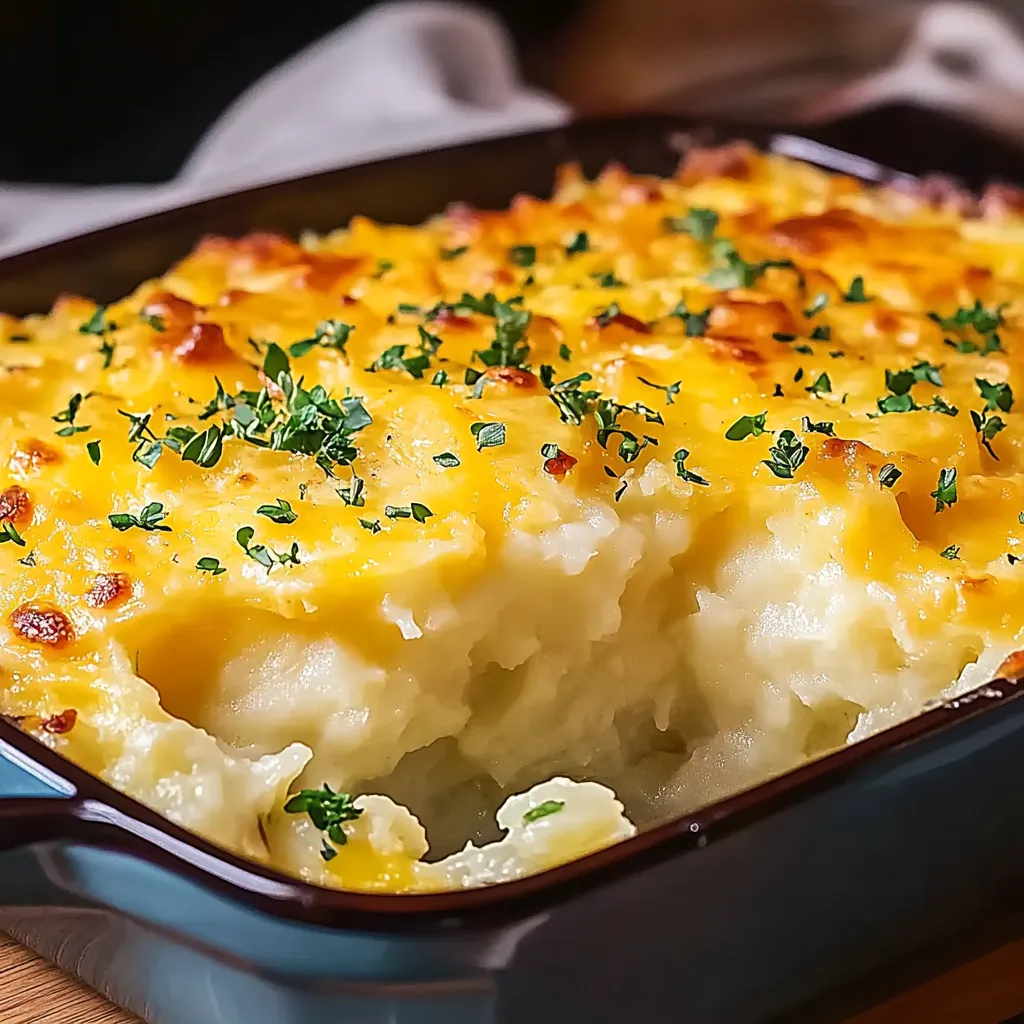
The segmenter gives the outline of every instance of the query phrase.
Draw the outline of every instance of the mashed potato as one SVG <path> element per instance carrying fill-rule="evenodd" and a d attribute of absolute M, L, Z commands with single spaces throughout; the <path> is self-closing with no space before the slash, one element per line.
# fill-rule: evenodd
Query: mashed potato
<path fill-rule="evenodd" d="M 107 308 L 64 296 L 47 316 L 0 320 L 0 708 L 50 745 L 173 819 L 236 850 L 322 884 L 378 891 L 417 891 L 494 883 L 556 865 L 859 738 L 994 676 L 1024 627 L 1024 434 L 1014 401 L 1021 385 L 1023 226 L 1010 192 L 990 192 L 981 212 L 947 189 L 934 203 L 737 147 L 691 155 L 673 179 L 636 178 L 614 167 L 590 183 L 569 168 L 550 202 L 519 196 L 507 212 L 455 209 L 417 229 L 359 219 L 327 238 L 208 238 L 166 276 Z"/>

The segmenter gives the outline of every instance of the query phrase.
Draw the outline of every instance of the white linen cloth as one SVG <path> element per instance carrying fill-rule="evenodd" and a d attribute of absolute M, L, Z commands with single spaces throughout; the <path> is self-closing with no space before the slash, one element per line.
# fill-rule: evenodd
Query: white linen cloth
<path fill-rule="evenodd" d="M 230 106 L 203 138 L 174 182 L 157 186 L 54 187 L 22 185 L 0 185 L 0 256 L 198 199 L 314 171 L 482 138 L 559 125 L 570 118 L 566 105 L 521 83 L 511 44 L 500 22 L 489 13 L 460 3 L 436 2 L 390 3 L 372 9 L 271 71 Z"/>
<path fill-rule="evenodd" d="M 401 153 L 562 124 L 572 116 L 566 104 L 522 84 L 508 36 L 495 16 L 471 6 L 446 0 L 384 3 L 328 35 L 266 75 L 230 106 L 203 138 L 175 181 L 157 186 L 50 187 L 0 184 L 0 256 L 137 216 L 248 186 Z M 805 97 L 792 108 L 793 118 L 813 121 L 892 100 L 918 99 L 972 116 L 1024 144 L 1024 40 L 1013 20 L 993 6 L 950 0 L 917 6 L 913 29 L 893 65 L 834 91 Z M 750 69 L 738 49 L 732 71 L 739 81 L 750 81 Z M 976 65 L 972 74 L 950 67 L 950 53 Z M 688 68 L 686 46 L 701 48 L 700 38 L 682 41 L 679 66 Z M 699 83 L 691 83 L 691 94 L 700 95 Z M 762 79 L 774 73 L 760 67 Z"/>

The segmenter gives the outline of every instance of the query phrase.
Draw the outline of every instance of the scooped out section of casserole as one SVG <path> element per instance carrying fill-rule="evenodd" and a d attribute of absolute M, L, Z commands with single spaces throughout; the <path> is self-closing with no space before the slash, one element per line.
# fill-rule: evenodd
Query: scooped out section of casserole
<path fill-rule="evenodd" d="M 107 307 L 63 296 L 48 315 L 0 322 L 0 711 L 93 773 L 224 846 L 326 885 L 377 891 L 419 891 L 493 883 L 554 866 L 871 733 L 995 675 L 1024 626 L 1024 432 L 1014 399 L 1022 384 L 1024 229 L 1016 193 L 992 188 L 979 205 L 949 188 L 880 189 L 738 145 L 690 154 L 672 179 L 638 177 L 612 166 L 593 182 L 567 168 L 550 202 L 522 196 L 500 213 L 457 207 L 420 227 L 385 226 L 360 218 L 328 237 L 208 238 L 162 279 Z"/>

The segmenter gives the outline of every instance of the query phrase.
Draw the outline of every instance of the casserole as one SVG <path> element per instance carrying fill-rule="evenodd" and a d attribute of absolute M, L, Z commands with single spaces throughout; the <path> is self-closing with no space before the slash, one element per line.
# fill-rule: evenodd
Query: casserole
<path fill-rule="evenodd" d="M 763 932 L 758 940 L 766 944 L 745 949 L 743 942 L 721 945 L 708 917 L 729 909 L 742 892 L 765 910 L 779 896 L 735 885 L 728 899 L 719 891 L 717 906 L 702 905 L 696 894 L 712 891 L 700 879 L 701 870 L 726 870 L 732 838 L 732 856 L 741 858 L 730 865 L 754 870 L 747 883 L 767 877 L 756 869 L 759 859 L 769 853 L 774 839 L 783 849 L 799 837 L 790 829 L 807 826 L 800 813 L 817 805 L 818 813 L 825 813 L 830 797 L 836 794 L 821 781 L 824 777 L 836 787 L 848 771 L 854 783 L 894 770 L 894 761 L 905 768 L 904 761 L 936 743 L 936 730 L 953 721 L 964 737 L 971 725 L 987 737 L 998 717 L 1002 728 L 995 730 L 991 747 L 986 745 L 983 753 L 1002 748 L 993 740 L 1001 735 L 1005 739 L 1016 720 L 1012 713 L 1016 691 L 1012 680 L 978 690 L 973 699 L 962 698 L 955 708 L 939 709 L 861 745 L 702 812 L 696 818 L 656 828 L 612 850 L 605 851 L 548 874 L 513 884 L 511 898 L 497 896 L 498 890 L 458 895 L 413 897 L 411 904 L 394 902 L 390 897 L 358 897 L 351 894 L 334 894 L 339 900 L 324 914 L 324 896 L 234 859 L 127 803 L 121 804 L 99 784 L 49 754 L 32 755 L 33 743 L 22 736 L 10 736 L 9 748 L 15 758 L 35 760 L 48 771 L 64 778 L 78 796 L 61 804 L 33 801 L 1 808 L 12 820 L 20 811 L 37 830 L 26 827 L 19 835 L 5 825 L 5 838 L 13 846 L 37 839 L 31 862 L 46 864 L 42 876 L 78 891 L 86 903 L 111 903 L 131 916 L 142 916 L 165 932 L 190 927 L 184 916 L 193 918 L 192 924 L 212 925 L 218 915 L 207 907 L 198 919 L 184 908 L 188 907 L 187 889 L 180 888 L 181 897 L 159 911 L 149 905 L 141 915 L 131 901 L 156 895 L 156 888 L 141 881 L 145 863 L 134 858 L 120 863 L 118 870 L 108 877 L 115 885 L 106 884 L 96 870 L 96 852 L 73 842 L 53 848 L 52 842 L 69 819 L 85 825 L 90 841 L 123 843 L 138 850 L 139 837 L 155 828 L 162 836 L 163 853 L 186 855 L 185 843 L 205 864 L 208 872 L 219 874 L 221 883 L 255 888 L 262 895 L 262 912 L 274 903 L 279 914 L 297 913 L 321 924 L 344 909 L 354 931 L 345 935 L 346 942 L 338 946 L 328 934 L 296 931 L 285 960 L 274 965 L 267 957 L 267 943 L 284 933 L 267 922 L 261 939 L 257 929 L 239 928 L 242 917 L 236 917 L 236 926 L 225 927 L 226 917 L 218 923 L 220 953 L 240 964 L 277 974 L 281 987 L 258 995 L 241 996 L 220 976 L 221 967 L 211 968 L 209 992 L 226 1015 L 223 1019 L 241 1018 L 244 1002 L 231 1004 L 225 1001 L 235 999 L 258 998 L 263 1020 L 303 1019 L 314 1007 L 348 1010 L 353 1019 L 376 1020 L 373 1014 L 380 1013 L 380 1019 L 456 1020 L 459 1013 L 471 1014 L 467 1019 L 514 1020 L 526 1014 L 560 1020 L 567 1012 L 580 1013 L 581 1019 L 612 1019 L 608 1015 L 625 1013 L 635 989 L 634 958 L 641 953 L 646 964 L 644 977 L 644 1011 L 649 1019 L 674 1019 L 678 1009 L 667 986 L 678 947 L 671 937 L 670 923 L 662 917 L 643 936 L 629 930 L 630 974 L 607 963 L 607 978 L 622 978 L 622 992 L 582 992 L 572 983 L 573 972 L 565 962 L 556 965 L 546 941 L 569 947 L 559 929 L 576 919 L 584 923 L 591 912 L 606 915 L 615 907 L 616 919 L 629 922 L 639 908 L 631 903 L 658 891 L 663 902 L 674 892 L 682 894 L 680 886 L 672 886 L 666 873 L 668 861 L 658 862 L 674 844 L 702 847 L 683 861 L 679 882 L 684 884 L 693 906 L 688 910 L 702 925 L 701 934 L 690 936 L 693 948 L 687 950 L 701 966 L 693 971 L 693 993 L 688 993 L 687 1004 L 702 1019 L 756 1019 L 773 1010 L 782 1010 L 826 986 L 844 972 L 859 971 L 865 965 L 850 955 L 843 963 L 817 963 L 814 956 L 792 959 L 797 950 L 792 941 L 776 952 L 790 956 L 789 969 L 810 967 L 811 987 L 796 993 L 779 983 L 783 966 L 764 957 L 768 950 L 780 946 Z M 383 182 L 388 172 L 425 175 L 457 168 L 448 178 L 437 182 L 439 189 L 467 184 L 456 175 L 469 172 L 473 158 L 497 161 L 507 174 L 509 162 L 502 158 L 527 151 L 526 140 L 513 140 L 411 159 L 404 169 L 402 160 L 368 170 L 341 172 L 347 197 L 357 209 L 399 220 L 420 218 L 448 198 L 470 198 L 480 203 L 479 192 L 468 186 L 455 195 L 438 195 L 419 213 L 384 212 L 373 206 L 369 196 L 359 197 L 359 182 Z M 199 205 L 205 229 L 243 231 L 256 225 L 295 231 L 294 223 L 283 223 L 289 215 L 286 185 Z M 315 993 L 297 982 L 314 963 L 319 963 L 317 940 L 335 956 L 339 949 L 350 949 L 342 974 L 348 974 L 347 983 L 336 994 Z M 620 142 L 620 158 L 647 171 L 649 159 L 663 160 L 667 156 L 664 124 L 627 128 L 638 144 L 637 151 Z M 557 159 L 569 155 L 583 156 L 585 162 L 609 136 L 602 138 L 597 129 L 584 127 L 535 137 L 538 145 L 562 145 L 569 139 L 569 152 L 548 152 Z M 129 255 L 131 245 L 146 228 L 150 245 L 159 236 L 161 226 L 186 233 L 173 213 L 107 232 L 99 237 L 119 238 L 128 244 L 118 255 Z M 821 851 L 815 851 L 814 862 L 837 864 L 852 852 L 844 842 L 842 851 L 829 848 L 845 832 L 841 817 L 822 818 Z M 749 969 L 742 992 L 723 984 L 724 976 L 713 972 L 712 965 L 723 971 L 737 953 Z M 569 893 L 559 882 L 577 878 L 581 883 L 597 886 L 586 898 L 565 903 L 557 913 L 547 901 Z M 866 796 L 881 814 L 887 808 L 891 813 L 900 803 L 882 784 Z M 67 275 L 61 285 L 103 296 L 118 293 L 112 278 L 82 288 Z M 45 252 L 9 261 L 9 281 L 16 281 L 19 269 L 28 273 L 34 263 L 38 269 Z M 908 777 L 918 780 L 913 788 L 915 800 L 923 798 L 925 781 L 934 786 L 938 769 L 922 773 L 920 766 Z M 586 941 L 577 950 L 591 967 L 619 949 L 595 949 Z M 303 185 L 303 197 L 314 195 L 317 184 L 327 190 L 338 188 L 340 179 L 312 178 Z M 802 796 L 786 811 L 764 818 L 763 813 L 773 798 L 785 802 Z M 391 936 L 387 944 L 373 932 L 380 929 L 411 928 L 411 933 Z M 859 950 L 863 957 L 889 955 L 896 950 L 877 942 L 872 950 Z M 154 1019 L 178 1019 L 167 1015 L 185 1013 L 184 1003 L 153 1013 Z M 435 936 L 431 942 L 419 941 L 426 930 L 451 928 L 451 939 Z M 979 703 L 993 702 L 1003 714 L 993 711 L 980 716 L 975 709 Z M 973 752 L 971 743 L 952 744 L 959 757 L 967 758 Z M 132 942 L 130 950 L 134 956 L 151 947 L 149 939 Z M 222 900 L 217 907 L 232 917 L 240 908 Z M 604 865 L 610 878 L 624 872 L 605 887 L 598 887 Z M 765 844 L 750 856 L 749 844 L 757 833 Z M 929 914 L 918 913 L 914 924 L 921 929 L 930 924 Z M 245 211 L 245 205 L 263 197 L 265 209 Z M 746 813 L 753 819 L 747 829 L 733 831 Z M 68 255 L 76 243 L 66 243 L 53 249 Z M 290 901 L 295 892 L 307 892 L 298 907 Z M 907 942 L 908 934 L 897 929 L 892 941 Z M 138 997 L 122 995 L 119 1000 L 138 1007 Z M 136 262 L 131 273 L 144 272 L 145 259 Z M 114 264 L 98 261 L 102 273 L 110 273 Z M 816 805 L 810 795 L 818 786 L 824 787 Z M 650 857 L 649 870 L 639 871 L 639 860 Z M 103 957 L 105 968 L 111 970 L 117 958 Z M 125 807 L 131 807 L 137 824 L 125 817 Z M 337 222 L 344 219 L 344 211 L 329 211 Z M 530 969 L 530 986 L 517 972 Z M 912 884 L 906 898 L 923 895 Z M 992 828 L 992 821 L 977 829 L 980 836 Z M 474 914 L 478 903 L 493 913 Z M 179 863 L 184 878 L 194 869 Z M 929 823 L 915 820 L 913 827 L 927 829 Z M 764 976 L 751 965 L 758 962 L 768 973 Z M 320 999 L 335 1000 L 336 1004 L 309 1002 Z M 587 978 L 580 976 L 575 985 L 584 987 Z M 755 927 L 746 942 L 759 938 Z M 488 205 L 502 201 L 494 198 L 483 198 Z M 102 793 L 102 797 L 84 797 L 86 793 Z M 682 919 L 672 922 L 673 927 L 683 927 Z M 377 1002 L 365 1002 L 371 991 Z M 900 789 L 897 796 L 905 797 L 909 789 Z M 848 942 L 855 929 L 843 933 Z M 922 864 L 921 880 L 929 878 Z M 684 904 L 675 907 L 685 917 Z M 863 165 L 864 173 L 877 170 Z M 750 857 L 743 863 L 743 848 Z M 661 954 L 653 951 L 661 941 Z M 790 870 L 801 861 L 795 857 Z M 866 874 L 877 882 L 874 871 Z M 729 914 L 718 919 L 719 927 Z"/>

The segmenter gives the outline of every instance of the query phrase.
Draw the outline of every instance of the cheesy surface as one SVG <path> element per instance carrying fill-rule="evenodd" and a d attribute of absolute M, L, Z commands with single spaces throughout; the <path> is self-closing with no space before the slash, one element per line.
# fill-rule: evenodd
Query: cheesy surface
<path fill-rule="evenodd" d="M 47 316 L 0 320 L 0 712 L 116 786 L 231 848 L 326 885 L 397 892 L 483 884 L 542 869 L 632 834 L 633 824 L 661 820 L 866 735 L 993 675 L 1024 627 L 1024 430 L 1015 404 L 1024 365 L 1024 222 L 1004 192 L 971 213 L 956 201 L 883 189 L 738 146 L 690 155 L 673 179 L 639 178 L 613 166 L 591 183 L 567 168 L 550 202 L 521 196 L 501 213 L 457 207 L 420 227 L 386 226 L 361 218 L 327 237 L 207 239 L 162 279 L 107 307 L 64 296 Z M 432 863 L 416 814 L 449 850 L 470 835 L 477 844 Z M 501 803 L 501 841 L 485 823 Z"/>

